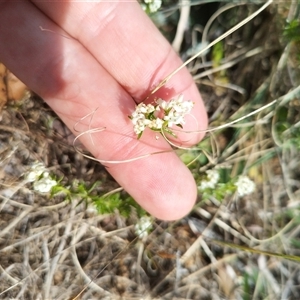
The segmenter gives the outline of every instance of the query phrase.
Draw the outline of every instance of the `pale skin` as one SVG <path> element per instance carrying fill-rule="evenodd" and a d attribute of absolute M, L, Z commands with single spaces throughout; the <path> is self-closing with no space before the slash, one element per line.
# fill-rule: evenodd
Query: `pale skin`
<path fill-rule="evenodd" d="M 81 131 L 93 127 L 106 127 L 104 131 L 95 134 L 91 137 L 86 134 L 81 140 L 87 149 L 97 158 L 104 160 L 124 160 L 148 153 L 171 149 L 170 145 L 161 136 L 157 139 L 157 133 L 147 130 L 138 142 L 132 124 L 128 116 L 135 110 L 135 102 L 141 102 L 158 83 L 182 63 L 167 41 L 162 36 L 136 2 L 84 2 L 66 1 L 57 3 L 24 0 L 19 2 L 0 1 L 0 60 L 31 89 L 40 95 L 52 108 L 73 132 L 75 123 L 96 109 L 93 120 L 85 119 L 78 128 Z M 145 209 L 155 217 L 166 220 L 173 220 L 183 217 L 190 211 L 196 200 L 197 188 L 192 175 L 176 154 L 171 151 L 132 162 L 119 164 L 106 164 L 108 170 L 121 186 Z M 205 130 L 207 125 L 207 117 L 201 97 L 188 71 L 183 69 L 155 94 L 167 100 L 179 94 L 183 94 L 185 99 L 196 102 L 192 112 L 194 118 L 188 118 L 185 130 Z M 188 147 L 202 139 L 203 134 L 190 134 L 184 138 Z"/>

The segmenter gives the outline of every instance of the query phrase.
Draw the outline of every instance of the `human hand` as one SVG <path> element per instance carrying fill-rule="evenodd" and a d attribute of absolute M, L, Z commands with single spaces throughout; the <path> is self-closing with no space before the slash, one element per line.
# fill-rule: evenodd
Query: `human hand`
<path fill-rule="evenodd" d="M 91 127 L 106 127 L 104 131 L 93 134 L 91 139 L 88 134 L 82 137 L 81 141 L 94 156 L 102 160 L 124 160 L 145 154 L 165 150 L 171 150 L 170 146 L 162 137 L 157 139 L 152 131 L 145 131 L 141 139 L 137 140 L 132 124 L 128 117 L 135 108 L 134 100 L 141 101 L 148 95 L 150 90 L 182 63 L 167 42 L 144 13 L 137 2 L 103 2 L 99 3 L 93 2 L 79 3 L 74 1 L 54 2 L 35 1 L 12 2 L 6 1 L 0 3 L 0 60 L 31 89 L 41 96 L 53 109 L 70 129 L 74 129 L 74 124 L 97 108 L 90 125 L 88 119 L 83 120 L 80 130 L 87 130 Z M 115 164 L 107 164 L 108 170 L 112 175 L 140 205 L 153 215 L 161 219 L 172 220 L 182 217 L 190 211 L 196 199 L 197 189 L 193 178 L 187 167 L 183 164 L 174 152 L 170 152 L 127 163 Z M 185 100 L 192 100 L 195 104 L 192 113 L 197 121 L 186 122 L 185 130 L 206 129 L 207 120 L 204 105 L 188 71 L 184 69 L 173 77 L 171 81 L 158 91 L 156 95 L 166 100 L 182 93 Z M 194 144 L 200 137 L 191 137 Z M 53 32 L 42 31 L 41 27 Z"/>

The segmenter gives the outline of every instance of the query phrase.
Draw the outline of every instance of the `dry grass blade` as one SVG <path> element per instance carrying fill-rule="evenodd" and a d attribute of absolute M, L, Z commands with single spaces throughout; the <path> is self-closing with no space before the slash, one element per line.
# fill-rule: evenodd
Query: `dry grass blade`
<path fill-rule="evenodd" d="M 161 87 L 165 85 L 172 77 L 187 65 L 199 56 L 204 53 L 213 46 L 224 39 L 224 38 L 228 36 L 247 23 L 254 18 L 270 5 L 273 1 L 274 0 L 268 0 L 263 6 L 250 16 L 245 19 L 232 28 L 209 44 L 201 50 L 196 54 L 186 61 L 178 68 L 171 73 L 164 79 L 160 82 L 156 88 L 151 91 L 151 95 L 158 91 Z"/>
<path fill-rule="evenodd" d="M 201 143 L 188 150 L 179 145 L 178 154 L 190 169 L 199 188 L 197 203 L 191 214 L 176 222 L 153 221 L 153 232 L 140 239 L 134 229 L 139 221 L 138 207 L 132 208 L 125 218 L 119 209 L 99 216 L 89 200 L 102 198 L 103 203 L 123 203 L 130 197 L 112 179 L 99 163 L 127 163 L 165 152 L 149 153 L 123 161 L 97 160 L 85 153 L 83 158 L 77 139 L 87 134 L 93 143 L 93 134 L 105 134 L 106 128 L 94 128 L 95 110 L 75 124 L 75 132 L 83 123 L 87 132 L 79 132 L 72 147 L 73 136 L 47 107 L 34 96 L 17 105 L 11 103 L 3 110 L 0 131 L 0 298 L 7 299 L 171 299 L 299 299 L 299 275 L 300 244 L 299 199 L 300 100 L 299 62 L 297 58 L 298 41 L 286 39 L 293 31 L 293 21 L 299 17 L 299 1 L 218 1 L 204 0 L 186 7 L 180 1 L 182 22 L 188 25 L 188 30 L 183 32 L 179 20 L 178 5 L 156 12 L 157 19 L 162 20 L 160 29 L 167 32 L 186 62 L 181 68 L 200 55 L 190 69 L 201 92 L 210 118 L 209 133 Z M 53 195 L 37 192 L 26 177 L 35 161 L 43 162 L 50 174 L 59 181 L 62 192 Z M 248 176 L 255 183 L 255 189 L 251 194 L 240 196 L 236 184 L 241 176 Z M 202 189 L 203 183 L 207 181 L 207 171 L 217 172 L 219 177 L 214 189 Z M 165 78 L 151 93 L 156 93 L 179 69 Z M 75 187 L 80 187 L 70 198 L 65 195 Z M 195 55 L 193 51 L 201 46 L 202 50 Z M 174 40 L 176 30 L 180 38 Z"/>

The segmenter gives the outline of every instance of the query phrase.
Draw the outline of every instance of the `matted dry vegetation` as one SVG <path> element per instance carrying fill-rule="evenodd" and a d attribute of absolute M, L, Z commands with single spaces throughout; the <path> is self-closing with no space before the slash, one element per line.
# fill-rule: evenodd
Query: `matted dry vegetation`
<path fill-rule="evenodd" d="M 100 215 L 80 201 L 80 196 L 67 202 L 62 194 L 54 197 L 37 193 L 26 179 L 26 175 L 35 161 L 43 162 L 53 174 L 62 180 L 61 184 L 69 186 L 79 181 L 91 185 L 96 181 L 100 181 L 94 192 L 103 195 L 118 186 L 100 165 L 81 156 L 72 147 L 73 135 L 36 95 L 27 94 L 21 102 L 9 101 L 1 113 L 0 140 L 0 299 L 234 299 L 300 299 L 300 272 L 297 257 L 300 253 L 299 227 L 300 183 L 300 136 L 299 45 L 282 37 L 284 20 L 288 17 L 298 18 L 299 3 L 286 1 L 275 3 L 254 20 L 225 39 L 221 53 L 223 57 L 217 63 L 211 52 L 202 60 L 195 61 L 189 67 L 203 95 L 210 118 L 210 128 L 236 119 L 277 99 L 274 105 L 228 128 L 210 133 L 199 146 L 205 151 L 205 155 L 198 152 L 179 153 L 184 159 L 195 160 L 190 168 L 199 185 L 205 170 L 216 168 L 221 171 L 224 181 L 243 173 L 248 175 L 256 182 L 256 192 L 241 198 L 226 192 L 220 200 L 212 195 L 204 201 L 200 192 L 199 201 L 189 216 L 176 222 L 153 221 L 153 231 L 143 240 L 136 237 L 133 226 L 139 221 L 135 209 L 127 219 L 118 210 L 114 214 Z M 259 7 L 248 1 L 247 5 L 234 5 L 213 22 L 207 36 L 209 41 L 215 38 L 215 32 L 225 31 Z M 182 45 L 184 59 L 195 32 L 191 28 Z M 166 17 L 171 12 L 167 10 L 162 31 L 171 31 L 172 26 Z M 191 11 L 192 20 L 196 23 L 198 10 L 196 5 Z M 225 66 L 224 70 L 214 71 L 218 66 Z M 292 256 L 280 257 L 280 253 Z"/>

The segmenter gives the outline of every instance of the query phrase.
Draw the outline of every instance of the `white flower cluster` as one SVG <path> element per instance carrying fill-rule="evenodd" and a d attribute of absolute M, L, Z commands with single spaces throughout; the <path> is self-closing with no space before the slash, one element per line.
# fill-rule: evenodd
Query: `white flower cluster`
<path fill-rule="evenodd" d="M 161 99 L 157 99 L 158 108 L 163 110 L 165 114 L 163 118 L 164 121 L 167 121 L 168 125 L 168 127 L 172 127 L 174 125 L 183 125 L 185 124 L 184 119 L 185 115 L 189 113 L 192 109 L 194 105 L 195 104 L 191 101 L 184 101 L 183 96 L 184 95 L 179 95 L 179 97 L 171 100 L 167 102 Z"/>
<path fill-rule="evenodd" d="M 145 11 L 147 8 L 148 7 L 150 12 L 153 13 L 157 11 L 161 6 L 162 4 L 162 0 L 144 0 L 144 3 L 147 5 L 142 5 L 142 7 Z"/>
<path fill-rule="evenodd" d="M 203 180 L 200 185 L 199 188 L 202 190 L 204 190 L 208 188 L 212 189 L 215 188 L 215 187 L 219 180 L 219 172 L 216 170 L 207 170 L 206 172 L 207 176 L 207 180 Z"/>
<path fill-rule="evenodd" d="M 39 179 L 39 178 L 43 173 L 47 171 L 45 167 L 42 163 L 36 162 L 31 166 L 31 169 L 29 173 L 27 174 L 26 178 L 29 182 L 33 182 Z"/>
<path fill-rule="evenodd" d="M 138 135 L 144 131 L 147 126 L 154 129 L 154 128 L 161 129 L 162 127 L 162 119 L 161 121 L 161 125 L 159 121 L 157 124 L 153 123 L 153 122 L 155 118 L 151 118 L 155 110 L 154 106 L 150 104 L 146 105 L 144 103 L 140 103 L 140 104 L 136 106 L 136 110 L 134 111 L 130 117 L 134 126 L 134 132 Z"/>
<path fill-rule="evenodd" d="M 141 239 L 147 236 L 149 231 L 152 229 L 152 225 L 151 218 L 146 216 L 142 217 L 141 218 L 137 224 L 135 226 L 135 234 Z"/>
<path fill-rule="evenodd" d="M 31 168 L 30 172 L 28 173 L 26 177 L 27 181 L 32 182 L 33 182 L 33 186 L 34 190 L 39 192 L 42 193 L 46 193 L 50 192 L 53 186 L 57 185 L 57 182 L 50 177 L 49 173 L 45 167 L 42 163 L 35 163 Z"/>
<path fill-rule="evenodd" d="M 184 118 L 186 114 L 190 113 L 194 105 L 193 101 L 184 101 L 183 96 L 184 95 L 180 95 L 176 98 L 172 99 L 168 102 L 159 98 L 155 101 L 155 105 L 141 103 L 136 106 L 136 110 L 128 117 L 131 119 L 134 126 L 134 132 L 140 136 L 147 127 L 155 131 L 160 131 L 165 128 L 175 125 L 182 127 L 185 123 Z"/>
<path fill-rule="evenodd" d="M 255 184 L 248 176 L 240 176 L 236 182 L 235 181 L 235 185 L 237 188 L 237 192 L 238 196 L 242 197 L 246 195 L 248 195 L 254 192 L 255 190 L 256 185 Z"/>

